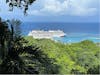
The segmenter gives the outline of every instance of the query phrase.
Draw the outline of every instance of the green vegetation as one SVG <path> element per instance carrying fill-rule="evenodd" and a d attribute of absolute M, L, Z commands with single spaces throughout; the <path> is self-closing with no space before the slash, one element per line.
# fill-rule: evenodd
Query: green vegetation
<path fill-rule="evenodd" d="M 48 39 L 33 39 L 33 37 L 22 37 L 20 33 L 20 27 L 19 27 L 21 23 L 19 20 L 14 20 L 16 19 L 4 21 L 1 18 L 0 20 L 0 73 L 3 74 L 98 74 L 100 73 L 99 71 L 100 63 L 99 58 L 100 60 L 100 54 L 99 50 L 100 48 L 99 44 L 95 44 L 94 42 L 87 40 L 77 43 L 67 44 L 63 44 L 59 42 L 56 42 L 52 40 Z"/>
<path fill-rule="evenodd" d="M 0 20 L 0 74 L 45 74 L 43 73 L 48 74 L 56 74 L 60 71 L 58 70 L 59 66 L 55 64 L 52 63 L 56 60 L 54 59 L 49 58 L 48 59 L 47 54 L 44 54 L 40 47 L 35 45 L 28 45 L 27 41 L 22 37 L 21 37 L 19 29 L 18 29 L 21 22 L 18 20 L 13 20 L 15 19 L 8 21 L 10 20 L 4 21 L 1 19 Z"/>
<path fill-rule="evenodd" d="M 99 74 L 100 60 L 99 62 L 100 57 L 100 53 L 99 51 L 100 47 L 96 44 L 91 41 L 87 40 L 77 43 L 68 44 L 64 44 L 57 42 L 51 41 L 53 40 L 45 39 L 34 39 L 31 37 L 25 37 L 25 38 L 28 42 L 27 46 L 28 45 L 35 45 L 40 47 L 44 54 L 46 54 L 48 58 L 53 59 L 54 59 L 56 60 L 52 63 L 58 65 L 59 67 L 59 72 L 57 73 L 62 74 Z M 50 67 L 51 69 L 54 67 Z M 56 68 L 55 71 L 56 73 Z"/>
<path fill-rule="evenodd" d="M 99 52 L 100 47 L 100 43 L 96 44 L 91 41 L 87 40 L 77 43 L 67 44 L 63 44 L 59 42 L 54 42 L 53 40 L 45 39 L 34 39 L 31 37 L 22 37 L 20 33 L 20 29 L 19 27 L 21 23 L 19 20 L 11 20 L 3 21 L 0 17 L 0 74 L 100 74 L 99 70 L 100 68 L 100 50 Z M 6 1 L 9 5 L 11 11 L 13 11 L 14 7 L 19 7 L 19 8 L 23 6 L 21 2 L 23 1 L 27 4 L 24 7 L 24 14 L 26 14 L 28 9 L 28 6 L 33 3 L 34 3 L 35 0 L 29 0 L 28 4 L 26 1 L 27 0 L 6 0 Z M 11 2 L 14 1 L 15 1 L 15 3 Z"/>

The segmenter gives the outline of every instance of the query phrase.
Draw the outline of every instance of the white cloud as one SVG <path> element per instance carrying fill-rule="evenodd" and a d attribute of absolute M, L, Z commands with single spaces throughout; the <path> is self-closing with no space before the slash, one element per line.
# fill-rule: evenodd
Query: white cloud
<path fill-rule="evenodd" d="M 49 0 L 44 3 L 44 8 L 41 10 L 46 12 L 47 11 L 51 13 L 60 13 L 65 10 L 63 9 L 66 9 L 67 11 L 68 6 L 68 2 L 66 1 L 65 0 L 62 4 L 60 1 L 56 0 Z"/>
<path fill-rule="evenodd" d="M 38 15 L 44 15 L 38 10 L 32 10 L 34 11 L 30 11 L 29 14 Z"/>
<path fill-rule="evenodd" d="M 42 0 L 44 1 L 42 5 L 40 6 L 43 7 L 37 10 L 33 10 L 29 12 L 29 14 L 34 15 L 71 15 L 74 16 L 72 15 L 77 16 L 81 16 L 94 15 L 97 11 L 98 9 L 95 7 L 93 7 L 93 3 L 97 3 L 95 2 L 99 0 Z"/>

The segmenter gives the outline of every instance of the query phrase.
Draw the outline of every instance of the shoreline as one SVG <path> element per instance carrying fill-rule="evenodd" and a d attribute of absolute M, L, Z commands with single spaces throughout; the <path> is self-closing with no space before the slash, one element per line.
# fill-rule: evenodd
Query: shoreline
<path fill-rule="evenodd" d="M 86 39 L 78 41 L 72 41 L 72 43 L 69 39 L 67 42 L 64 42 L 60 40 L 56 40 L 52 38 L 53 39 L 44 38 L 40 39 L 36 38 L 34 38 L 31 36 L 22 36 L 25 37 L 30 37 L 36 40 L 51 40 L 57 43 L 67 44 L 78 43 L 86 40 L 91 41 L 96 44 L 100 44 L 100 41 L 98 38 L 97 40 L 99 40 L 99 41 L 94 41 L 90 39 Z M 69 41 L 70 41 L 70 42 L 69 43 Z"/>

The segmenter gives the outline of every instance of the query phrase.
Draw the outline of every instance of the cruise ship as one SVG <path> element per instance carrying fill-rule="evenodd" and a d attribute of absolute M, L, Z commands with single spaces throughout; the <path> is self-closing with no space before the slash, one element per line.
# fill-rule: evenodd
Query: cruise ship
<path fill-rule="evenodd" d="M 59 30 L 51 30 L 47 31 L 41 30 L 33 30 L 29 32 L 28 36 L 32 36 L 33 38 L 40 39 L 45 39 L 43 38 L 47 39 L 51 39 L 55 37 L 62 37 L 66 35 L 63 31 Z"/>

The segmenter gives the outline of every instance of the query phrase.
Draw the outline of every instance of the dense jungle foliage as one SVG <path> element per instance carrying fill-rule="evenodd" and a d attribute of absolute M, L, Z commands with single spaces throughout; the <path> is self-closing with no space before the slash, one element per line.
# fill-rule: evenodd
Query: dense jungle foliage
<path fill-rule="evenodd" d="M 50 59 L 54 59 L 54 61 L 52 63 L 60 67 L 56 67 L 55 70 L 53 67 L 49 67 L 49 68 L 54 69 L 55 73 L 58 68 L 58 72 L 56 73 L 63 74 L 99 74 L 100 72 L 99 73 L 100 68 L 99 70 L 100 64 L 100 46 L 97 44 L 91 41 L 87 40 L 81 41 L 83 42 L 68 44 L 63 44 L 59 42 L 55 42 L 51 40 L 47 39 L 33 39 L 33 37 L 25 37 L 26 40 L 28 40 L 28 44 L 26 45 L 35 45 L 40 47 L 44 54 L 46 54 Z M 49 66 L 49 64 L 47 65 Z"/>
<path fill-rule="evenodd" d="M 100 56 L 99 48 L 100 50 L 100 45 L 88 40 L 83 41 L 78 43 L 67 44 L 63 44 L 59 42 L 56 42 L 52 40 L 48 39 L 33 39 L 33 37 L 30 37 L 26 36 L 22 37 L 20 30 L 20 26 L 21 22 L 18 20 L 12 19 L 14 20 L 9 20 L 5 21 L 1 19 L 0 20 L 0 73 L 3 74 L 3 73 L 6 74 L 99 74 L 100 60 L 99 62 Z"/>

